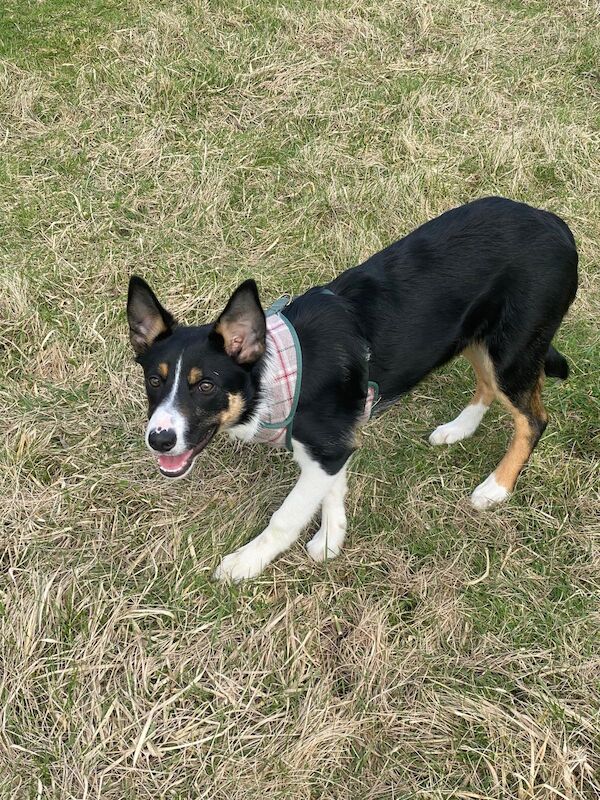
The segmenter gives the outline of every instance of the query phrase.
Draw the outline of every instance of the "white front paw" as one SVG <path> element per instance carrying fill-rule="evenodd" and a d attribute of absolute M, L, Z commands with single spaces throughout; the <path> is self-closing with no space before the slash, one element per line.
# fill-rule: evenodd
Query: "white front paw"
<path fill-rule="evenodd" d="M 325 560 L 334 558 L 340 554 L 346 532 L 342 530 L 335 534 L 328 533 L 322 526 L 313 537 L 306 545 L 306 549 L 310 557 L 317 562 L 321 562 Z"/>
<path fill-rule="evenodd" d="M 222 581 L 229 581 L 237 583 L 243 580 L 255 577 L 261 573 L 270 560 L 260 545 L 251 542 L 232 553 L 224 557 L 214 574 L 214 579 Z"/>
<path fill-rule="evenodd" d="M 493 473 L 474 490 L 470 498 L 471 504 L 479 510 L 485 510 L 505 501 L 510 496 L 510 492 L 504 487 L 498 484 Z"/>

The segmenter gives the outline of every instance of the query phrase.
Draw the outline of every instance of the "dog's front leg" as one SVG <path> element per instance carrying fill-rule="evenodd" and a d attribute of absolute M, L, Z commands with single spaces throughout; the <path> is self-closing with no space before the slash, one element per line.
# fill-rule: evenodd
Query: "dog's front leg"
<path fill-rule="evenodd" d="M 322 504 L 322 517 L 321 526 L 317 532 L 307 544 L 306 548 L 311 558 L 318 562 L 336 557 L 341 551 L 346 533 L 346 517 L 344 501 L 347 489 L 346 465 L 335 475 L 335 480 L 328 493 L 324 498 Z"/>
<path fill-rule="evenodd" d="M 224 558 L 214 574 L 215 579 L 237 582 L 258 575 L 274 558 L 287 549 L 295 542 L 304 527 L 308 524 L 320 505 L 335 483 L 340 473 L 329 475 L 308 453 L 302 444 L 294 441 L 294 457 L 301 467 L 301 474 L 298 481 L 279 509 L 274 512 L 266 529 L 253 540 Z"/>

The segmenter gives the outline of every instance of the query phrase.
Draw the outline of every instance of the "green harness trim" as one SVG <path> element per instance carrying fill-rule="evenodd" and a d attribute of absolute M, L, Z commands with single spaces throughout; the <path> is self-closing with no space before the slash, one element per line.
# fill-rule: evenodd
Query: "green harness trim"
<path fill-rule="evenodd" d="M 289 413 L 284 421 L 273 423 L 261 423 L 261 428 L 272 429 L 286 429 L 285 447 L 288 451 L 292 452 L 292 437 L 293 423 L 299 399 L 301 389 L 303 364 L 302 351 L 296 330 L 291 322 L 280 312 L 293 301 L 292 296 L 286 294 L 274 301 L 265 312 L 265 316 L 279 315 L 287 327 L 293 341 L 296 353 L 297 378 L 291 408 Z M 377 382 L 368 380 L 368 387 L 373 388 L 374 397 L 370 412 L 369 419 L 372 417 L 374 408 L 380 397 L 379 386 Z M 331 289 L 323 288 L 320 293 L 331 295 L 336 295 Z"/>
<path fill-rule="evenodd" d="M 373 388 L 374 392 L 374 397 L 372 406 L 369 419 L 373 416 L 373 411 L 377 402 L 378 402 L 380 396 L 379 385 L 377 382 L 369 380 L 368 383 L 368 387 Z"/>

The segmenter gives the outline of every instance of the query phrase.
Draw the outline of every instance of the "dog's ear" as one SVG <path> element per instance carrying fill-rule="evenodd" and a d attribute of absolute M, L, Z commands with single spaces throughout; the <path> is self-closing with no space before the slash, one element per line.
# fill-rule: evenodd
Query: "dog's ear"
<path fill-rule="evenodd" d="M 129 283 L 127 307 L 127 313 L 130 332 L 130 340 L 135 353 L 139 355 L 146 351 L 157 338 L 166 336 L 170 334 L 175 324 L 174 318 L 160 303 L 147 283 L 137 276 L 132 276 Z"/>
<path fill-rule="evenodd" d="M 264 354 L 266 347 L 266 323 L 255 280 L 247 280 L 236 289 L 230 298 L 226 307 L 214 325 L 213 331 L 222 337 L 224 348 L 227 354 L 240 364 L 251 364 L 255 362 Z"/>

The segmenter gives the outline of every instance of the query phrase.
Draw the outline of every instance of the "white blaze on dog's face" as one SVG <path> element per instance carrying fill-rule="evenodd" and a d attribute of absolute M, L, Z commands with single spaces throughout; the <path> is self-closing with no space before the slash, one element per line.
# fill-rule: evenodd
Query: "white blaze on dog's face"
<path fill-rule="evenodd" d="M 166 443 L 171 464 L 175 464 L 175 457 L 181 456 L 189 450 L 187 443 L 187 426 L 185 417 L 178 408 L 177 395 L 180 389 L 182 356 L 178 358 L 169 394 L 156 407 L 149 419 L 146 431 L 146 443 L 151 451 L 160 451 Z M 168 379 L 169 366 L 166 362 L 161 362 L 158 369 Z M 157 382 L 154 377 L 153 383 Z"/>
<path fill-rule="evenodd" d="M 145 374 L 149 419 L 146 432 L 146 444 L 156 456 L 160 472 L 167 477 L 181 477 L 189 472 L 196 458 L 219 430 L 231 427 L 243 421 L 256 396 L 257 384 L 254 367 L 264 354 L 266 329 L 265 320 L 254 281 L 247 281 L 234 292 L 225 310 L 213 325 L 181 326 L 176 324 L 172 315 L 162 307 L 149 286 L 139 278 L 133 277 L 130 282 L 127 311 L 130 330 L 130 340 Z"/>

